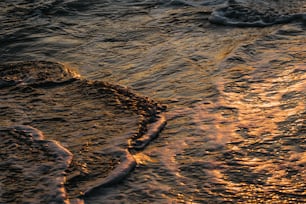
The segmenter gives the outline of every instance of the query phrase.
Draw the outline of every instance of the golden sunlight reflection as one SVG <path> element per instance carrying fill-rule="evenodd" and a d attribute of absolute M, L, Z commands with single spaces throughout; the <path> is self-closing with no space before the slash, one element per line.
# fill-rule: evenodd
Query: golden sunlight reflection
<path fill-rule="evenodd" d="M 235 152 L 241 152 L 244 146 L 252 148 L 252 146 L 261 145 L 260 149 L 255 149 L 254 153 L 250 152 L 251 157 L 246 155 L 234 157 L 237 167 L 224 165 L 232 169 L 243 177 L 243 173 L 244 169 L 248 169 L 249 173 L 255 176 L 253 179 L 259 184 L 252 186 L 241 181 L 245 180 L 232 177 L 221 168 L 208 171 L 229 189 L 238 196 L 243 197 L 251 203 L 258 203 L 269 198 L 280 203 L 282 194 L 287 194 L 304 197 L 306 196 L 305 185 L 305 176 L 306 154 L 301 150 L 294 148 L 294 144 L 287 144 L 285 135 L 299 137 L 304 136 L 294 132 L 299 124 L 303 124 L 303 120 L 297 120 L 290 128 L 291 133 L 285 133 L 280 124 L 284 121 L 297 115 L 302 114 L 305 110 L 305 100 L 300 97 L 305 97 L 306 87 L 306 75 L 297 73 L 306 71 L 306 64 L 299 64 L 279 72 L 277 76 L 263 80 L 259 83 L 247 83 L 247 92 L 243 92 L 228 91 L 228 81 L 223 79 L 218 82 L 218 87 L 222 94 L 218 102 L 214 104 L 204 104 L 200 105 L 194 119 L 199 125 L 204 134 L 209 136 L 208 138 L 216 143 L 227 147 L 235 156 Z M 260 78 L 256 72 L 252 72 L 249 76 L 245 77 L 246 81 Z M 270 159 L 263 157 L 254 157 L 255 154 L 262 155 L 271 155 Z M 268 146 L 282 146 L 282 150 L 278 151 Z M 226 115 L 222 109 L 231 112 L 231 116 L 225 117 Z M 211 117 L 209 125 L 204 121 Z M 276 85 L 278 87 L 277 91 L 273 90 Z M 208 110 L 218 110 L 213 113 Z M 284 139 L 278 139 L 281 135 Z M 240 86 L 239 81 L 235 84 Z M 265 182 L 265 186 L 260 184 Z M 294 196 L 291 201 L 295 201 Z M 296 174 L 291 172 L 299 172 Z"/>
<path fill-rule="evenodd" d="M 250 63 L 244 67 L 240 64 L 226 67 L 226 73 L 233 73 L 229 78 L 221 76 L 216 82 L 220 95 L 218 101 L 211 103 L 203 103 L 196 106 L 193 115 L 193 120 L 198 128 L 199 134 L 203 134 L 209 151 L 223 150 L 227 156 L 232 156 L 231 160 L 225 159 L 213 168 L 203 170 L 211 183 L 226 185 L 227 192 L 231 192 L 236 197 L 251 203 L 260 203 L 269 199 L 276 203 L 288 203 L 303 199 L 306 195 L 305 187 L 306 173 L 305 167 L 306 163 L 306 155 L 302 149 L 298 148 L 294 138 L 301 140 L 305 136 L 305 132 L 298 131 L 302 128 L 304 122 L 303 115 L 305 111 L 306 75 L 306 63 L 295 63 L 291 57 L 276 53 L 269 50 L 259 55 L 258 61 Z M 296 52 L 300 49 L 296 47 L 289 50 Z M 283 126 L 285 120 L 291 124 Z M 282 67 L 277 66 L 283 62 Z M 279 63 L 276 67 L 273 63 Z"/>
<path fill-rule="evenodd" d="M 136 160 L 137 164 L 141 164 L 144 165 L 150 162 L 156 162 L 156 160 L 155 160 L 149 156 L 141 152 L 138 153 L 133 155 L 134 159 Z"/>

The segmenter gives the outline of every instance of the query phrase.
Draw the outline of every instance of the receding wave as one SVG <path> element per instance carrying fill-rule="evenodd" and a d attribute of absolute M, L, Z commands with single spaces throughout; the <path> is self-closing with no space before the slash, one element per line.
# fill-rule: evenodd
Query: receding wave
<path fill-rule="evenodd" d="M 302 0 L 293 0 L 289 1 L 285 0 L 263 1 L 264 0 L 252 1 L 233 0 L 229 0 L 225 6 L 215 10 L 211 15 L 209 19 L 212 23 L 220 24 L 224 25 L 241 26 L 248 26 L 261 27 L 268 26 L 276 24 L 288 23 L 294 21 L 305 21 L 306 17 L 306 2 Z"/>
<path fill-rule="evenodd" d="M 65 171 L 68 167 L 72 159 L 72 154 L 58 143 L 55 141 L 44 140 L 42 133 L 38 130 L 29 126 L 15 126 L 6 128 L 2 127 L 0 129 L 1 141 L 1 161 L 0 165 L 1 169 L 1 203 L 23 203 L 30 202 L 43 203 L 45 202 L 50 203 L 54 202 L 59 203 L 66 203 L 68 200 L 64 186 L 64 179 Z"/>
<path fill-rule="evenodd" d="M 136 163 L 132 155 L 140 146 L 144 148 L 161 130 L 165 123 L 165 119 L 162 113 L 165 107 L 145 97 L 139 96 L 127 88 L 107 83 L 82 79 L 74 72 L 62 65 L 52 62 L 36 61 L 11 64 L 4 64 L 0 65 L 1 112 L 0 116 L 1 136 L 1 157 L 1 168 L 6 170 L 0 176 L 5 182 L 1 188 L 1 203 L 25 202 L 25 197 L 29 198 L 29 202 L 69 202 L 69 198 L 75 202 L 82 202 L 76 198 L 93 194 L 96 189 L 116 183 L 124 177 L 135 167 Z M 26 185 L 22 184 L 26 181 Z"/>

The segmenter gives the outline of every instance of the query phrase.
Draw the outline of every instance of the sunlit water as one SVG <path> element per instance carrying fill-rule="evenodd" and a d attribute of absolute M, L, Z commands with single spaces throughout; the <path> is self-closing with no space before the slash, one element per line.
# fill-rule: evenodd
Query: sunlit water
<path fill-rule="evenodd" d="M 129 176 L 117 185 L 101 189 L 93 195 L 85 199 L 86 203 L 267 203 L 306 203 L 305 141 L 306 61 L 305 1 L 235 1 L 233 5 L 240 5 L 236 16 L 231 13 L 220 24 L 238 25 L 242 27 L 211 24 L 211 14 L 214 10 L 216 15 L 223 14 L 222 8 L 229 8 L 225 1 L 212 0 L 176 1 L 76 1 L 72 0 L 60 1 L 38 1 L 32 2 L 17 0 L 1 2 L 0 21 L 0 63 L 33 60 L 44 60 L 61 62 L 77 69 L 84 78 L 104 81 L 129 87 L 136 92 L 167 105 L 166 115 L 168 122 L 161 134 L 145 149 L 134 154 L 138 166 Z M 96 119 L 85 122 L 91 126 L 103 126 L 110 135 L 120 134 L 136 125 L 128 114 L 118 112 L 117 119 L 103 123 Z M 72 125 L 63 130 L 55 131 L 57 123 L 50 127 L 29 122 L 25 118 L 23 122 L 30 124 L 49 135 L 59 132 L 54 139 L 64 133 L 75 131 L 78 135 L 87 134 L 92 138 L 98 132 L 84 128 L 77 130 L 78 125 L 72 121 Z M 82 111 L 92 110 L 91 98 L 84 98 Z M 273 8 L 269 21 L 259 13 L 269 7 Z M 77 105 L 65 99 L 65 95 L 60 95 L 53 100 L 62 100 L 74 109 Z M 284 17 L 295 15 L 293 19 L 272 25 L 280 16 Z M 245 14 L 256 16 L 252 19 L 236 18 Z M 9 94 L 1 99 L 3 104 L 8 100 Z M 241 7 L 256 11 L 249 12 Z M 16 111 L 22 112 L 22 108 L 18 107 Z M 9 122 L 1 122 L 2 127 Z M 128 140 L 126 135 L 120 140 Z M 104 109 L 103 104 L 96 108 Z"/>

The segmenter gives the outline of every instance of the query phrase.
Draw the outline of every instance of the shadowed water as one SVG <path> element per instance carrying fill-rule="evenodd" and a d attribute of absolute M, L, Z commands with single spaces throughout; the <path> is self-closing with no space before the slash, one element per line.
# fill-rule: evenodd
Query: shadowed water
<path fill-rule="evenodd" d="M 105 176 L 112 168 L 100 169 L 101 164 L 111 167 L 106 161 L 112 161 L 116 164 L 125 151 L 118 151 L 113 147 L 130 148 L 137 165 L 133 172 L 118 184 L 103 187 L 85 197 L 85 203 L 282 203 L 306 203 L 305 170 L 305 132 L 306 66 L 305 1 L 217 1 L 187 1 L 172 0 L 166 1 L 38 1 L 34 3 L 19 1 L 2 2 L 1 19 L 0 62 L 42 60 L 62 62 L 76 68 L 85 81 L 67 81 L 61 72 L 51 73 L 57 85 L 38 84 L 29 90 L 21 88 L 34 80 L 27 75 L 22 83 L 8 77 L 1 80 L 1 127 L 19 124 L 30 125 L 41 130 L 47 139 L 55 139 L 75 155 L 78 172 L 86 172 L 86 165 Z M 138 127 L 142 112 L 118 102 L 117 97 L 122 101 L 131 100 L 125 98 L 115 89 L 103 97 L 100 92 L 102 83 L 95 80 L 108 82 L 106 87 L 118 87 L 111 83 L 130 87 L 129 92 L 144 95 L 167 106 L 167 124 L 157 138 L 143 149 L 144 139 L 135 136 L 135 132 L 146 131 Z M 70 191 L 72 199 L 90 183 L 73 173 L 75 180 Z M 150 108 L 155 102 L 144 97 Z M 130 99 L 138 101 L 143 97 Z M 94 152 L 99 152 L 98 158 Z"/>

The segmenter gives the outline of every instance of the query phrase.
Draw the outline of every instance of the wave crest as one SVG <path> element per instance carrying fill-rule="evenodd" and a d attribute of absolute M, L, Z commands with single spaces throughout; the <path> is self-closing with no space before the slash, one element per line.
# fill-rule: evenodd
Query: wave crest
<path fill-rule="evenodd" d="M 211 23 L 234 26 L 245 27 L 262 27 L 269 26 L 277 24 L 289 23 L 293 21 L 305 21 L 306 17 L 305 8 L 305 3 L 302 1 L 269 1 L 269 2 L 258 0 L 260 1 L 249 1 L 229 0 L 224 7 L 219 8 L 213 11 L 209 19 Z"/>

